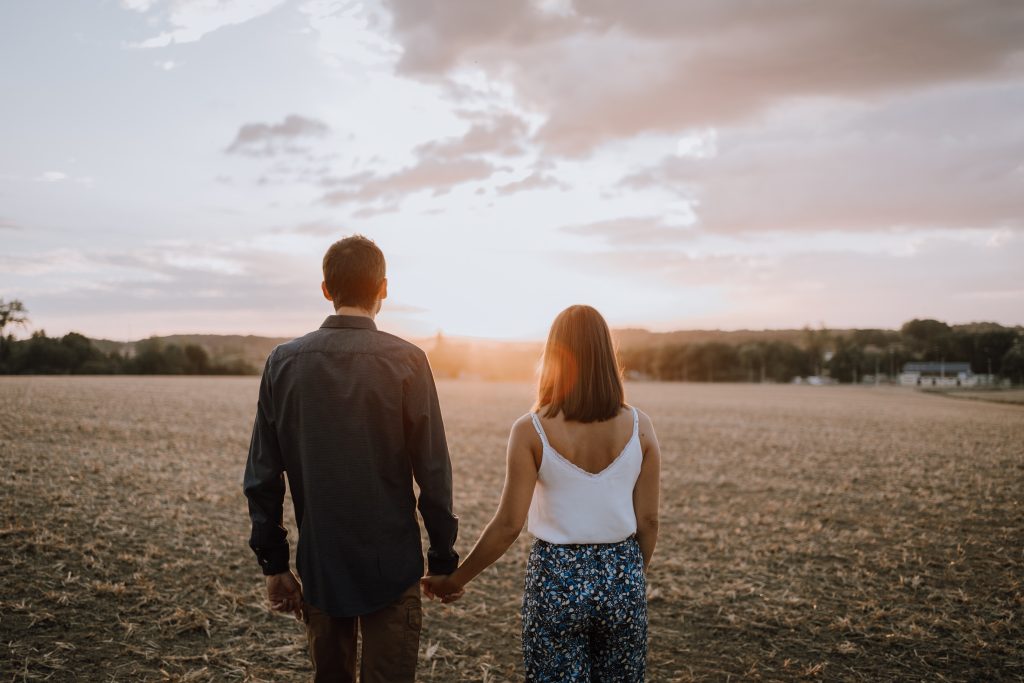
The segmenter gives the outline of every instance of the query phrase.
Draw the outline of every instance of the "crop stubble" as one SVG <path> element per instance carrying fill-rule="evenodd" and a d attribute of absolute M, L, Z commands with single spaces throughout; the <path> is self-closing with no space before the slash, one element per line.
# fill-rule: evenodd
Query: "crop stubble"
<path fill-rule="evenodd" d="M 628 396 L 653 418 L 664 450 L 662 531 L 649 582 L 650 632 L 649 681 L 728 680 L 1024 680 L 1024 514 L 1024 407 L 952 400 L 898 389 L 737 385 L 632 384 Z M 258 382 L 252 378 L 0 378 L 0 515 L 0 668 L 4 680 L 306 680 L 309 670 L 302 627 L 292 619 L 267 612 L 259 570 L 247 546 L 248 522 L 240 486 Z M 426 604 L 420 668 L 421 681 L 521 680 L 518 612 L 530 539 L 527 534 L 453 606 Z M 452 455 L 464 555 L 494 509 L 501 487 L 508 426 L 530 405 L 529 385 L 443 381 L 439 384 Z"/>

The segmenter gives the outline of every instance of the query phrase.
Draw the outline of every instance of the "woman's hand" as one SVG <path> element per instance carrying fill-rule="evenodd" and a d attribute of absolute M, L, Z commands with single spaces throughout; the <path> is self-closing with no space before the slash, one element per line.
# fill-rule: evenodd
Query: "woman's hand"
<path fill-rule="evenodd" d="M 421 578 L 421 586 L 425 595 L 432 600 L 438 598 L 445 604 L 453 602 L 457 600 L 463 596 L 465 592 L 464 587 L 453 580 L 450 575 L 434 575 Z"/>

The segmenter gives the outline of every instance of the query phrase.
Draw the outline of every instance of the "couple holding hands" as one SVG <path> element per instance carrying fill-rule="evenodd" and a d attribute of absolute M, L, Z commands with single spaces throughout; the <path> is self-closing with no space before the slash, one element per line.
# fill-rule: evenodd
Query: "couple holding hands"
<path fill-rule="evenodd" d="M 357 234 L 332 244 L 324 256 L 322 292 L 336 308 L 319 329 L 273 349 L 263 373 L 243 486 L 252 524 L 250 542 L 267 581 L 268 596 L 273 610 L 293 613 L 305 623 L 314 681 L 357 681 L 357 638 L 362 640 L 358 677 L 365 683 L 414 681 L 421 624 L 421 593 L 448 603 L 462 598 L 466 585 L 504 554 L 526 526 L 534 539 L 527 566 L 522 606 L 522 652 L 527 681 L 643 681 L 647 648 L 646 571 L 654 551 L 658 530 L 660 451 L 650 418 L 625 402 L 620 369 L 606 321 L 590 306 L 570 306 L 556 317 L 546 341 L 534 407 L 513 423 L 507 448 L 505 481 L 497 511 L 462 564 L 454 548 L 459 520 L 453 513 L 451 467 L 435 384 L 425 355 L 417 346 L 377 329 L 374 319 L 388 293 L 384 255 L 372 241 Z M 299 532 L 296 555 L 297 578 L 289 569 L 289 544 L 282 516 L 287 479 Z M 417 506 L 429 539 L 425 577 Z"/>

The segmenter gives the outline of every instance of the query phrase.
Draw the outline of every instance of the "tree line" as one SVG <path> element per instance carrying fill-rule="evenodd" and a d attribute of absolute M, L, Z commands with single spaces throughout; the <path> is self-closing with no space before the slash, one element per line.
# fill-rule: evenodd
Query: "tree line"
<path fill-rule="evenodd" d="M 861 329 L 835 333 L 827 329 L 804 328 L 800 343 L 776 340 L 729 344 L 724 342 L 678 343 L 620 349 L 620 356 L 627 373 L 658 380 L 709 382 L 750 381 L 790 382 L 795 377 L 822 376 L 846 383 L 862 381 L 868 375 L 894 379 L 907 361 L 969 362 L 975 374 L 989 374 L 1024 385 L 1024 336 L 1021 329 L 986 323 L 952 326 L 933 319 L 916 319 L 906 323 L 898 330 Z"/>
<path fill-rule="evenodd" d="M 114 351 L 105 353 L 96 347 L 90 339 L 74 331 L 61 337 L 49 337 L 41 330 L 24 340 L 5 339 L 0 347 L 0 374 L 149 374 L 172 375 L 236 375 L 255 374 L 259 371 L 250 364 L 240 360 L 216 363 L 202 346 L 191 344 L 186 345 L 166 344 L 157 339 L 146 339 L 135 344 L 135 353 L 131 355 Z"/>
<path fill-rule="evenodd" d="M 628 376 L 658 380 L 700 382 L 788 382 L 797 377 L 821 376 L 845 383 L 862 381 L 868 375 L 894 379 L 907 361 L 969 362 L 974 373 L 990 375 L 1024 385 L 1024 328 L 985 323 L 952 326 L 933 319 L 916 319 L 903 324 L 899 330 L 863 329 L 840 331 L 806 328 L 795 341 L 768 339 L 729 343 L 722 341 L 651 343 L 620 348 L 619 355 Z M 0 300 L 0 374 L 257 374 L 260 370 L 242 359 L 217 360 L 202 345 L 166 343 L 153 337 L 135 344 L 134 353 L 104 352 L 84 335 L 73 332 L 58 338 L 39 330 L 24 340 L 16 340 L 6 329 L 27 326 L 27 312 L 22 302 Z M 531 379 L 535 371 L 541 347 L 477 349 L 445 339 L 439 334 L 428 356 L 437 377 L 475 376 L 485 379 Z"/>
<path fill-rule="evenodd" d="M 243 360 L 219 361 L 212 359 L 206 349 L 198 345 L 165 344 L 161 340 L 153 338 L 138 342 L 132 354 L 115 351 L 104 353 L 89 338 L 73 331 L 61 337 L 48 337 L 44 331 L 34 331 L 28 339 L 17 340 L 10 334 L 4 335 L 5 328 L 26 325 L 28 320 L 24 305 L 18 301 L 5 302 L 0 298 L 0 374 L 155 374 L 178 375 L 229 375 L 256 374 L 258 370 Z"/>

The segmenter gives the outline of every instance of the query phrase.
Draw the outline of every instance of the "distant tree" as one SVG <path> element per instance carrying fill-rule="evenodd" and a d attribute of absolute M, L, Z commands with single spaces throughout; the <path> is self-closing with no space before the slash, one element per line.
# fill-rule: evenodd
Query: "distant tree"
<path fill-rule="evenodd" d="M 694 369 L 693 379 L 697 381 L 713 382 L 718 381 L 738 381 L 744 379 L 744 371 L 740 357 L 735 347 L 725 343 L 713 341 L 699 344 L 690 345 L 687 356 L 689 365 Z"/>
<path fill-rule="evenodd" d="M 257 374 L 257 369 L 241 358 L 219 363 L 211 360 L 205 348 L 193 343 L 184 347 L 174 344 L 164 345 L 157 337 L 137 342 L 133 357 L 123 356 L 115 350 L 105 354 L 86 337 L 73 331 L 60 338 L 50 338 L 41 330 L 33 333 L 29 339 L 13 342 L 8 357 L 0 366 L 0 374 L 110 374 L 126 372 L 140 374 L 228 374 L 232 375 Z"/>
<path fill-rule="evenodd" d="M 179 375 L 185 373 L 186 365 L 186 357 L 182 347 L 176 344 L 169 344 L 164 349 L 164 370 L 163 374 L 170 374 Z"/>
<path fill-rule="evenodd" d="M 826 352 L 830 350 L 833 342 L 831 331 L 823 326 L 817 329 L 810 328 L 808 325 L 803 328 L 804 344 L 805 348 L 811 363 L 811 367 L 813 374 L 821 376 L 823 373 Z"/>
<path fill-rule="evenodd" d="M 129 371 L 138 374 L 168 374 L 162 344 L 159 339 L 151 338 L 136 343 L 135 353 L 129 364 Z"/>
<path fill-rule="evenodd" d="M 793 343 L 780 341 L 771 341 L 762 344 L 765 361 L 766 379 L 777 382 L 789 382 L 796 377 L 802 377 L 812 374 L 815 370 L 808 355 Z"/>
<path fill-rule="evenodd" d="M 125 359 L 115 351 L 105 354 L 93 347 L 93 352 L 87 360 L 76 368 L 75 372 L 79 374 L 118 374 L 124 371 Z"/>
<path fill-rule="evenodd" d="M 0 297 L 0 338 L 4 337 L 4 332 L 9 325 L 16 325 L 23 326 L 27 324 L 28 320 L 27 314 L 28 312 L 21 301 L 16 299 L 6 302 Z"/>
<path fill-rule="evenodd" d="M 435 338 L 434 347 L 426 354 L 432 370 L 436 377 L 450 378 L 457 377 L 464 371 L 468 349 L 465 345 L 449 341 L 439 330 Z"/>
<path fill-rule="evenodd" d="M 953 342 L 952 328 L 946 323 L 931 319 L 914 319 L 904 324 L 900 331 L 901 339 L 912 355 L 922 360 L 940 360 L 947 359 L 952 360 L 955 355 L 955 349 Z"/>
<path fill-rule="evenodd" d="M 210 360 L 207 351 L 201 346 L 194 344 L 189 344 L 184 347 L 184 372 L 187 374 L 209 374 L 210 370 Z"/>
<path fill-rule="evenodd" d="M 870 344 L 862 347 L 862 375 L 868 374 L 875 377 L 876 381 L 881 381 L 881 377 L 887 374 L 888 370 L 888 353 L 887 349 L 873 344 Z"/>
<path fill-rule="evenodd" d="M 745 375 L 744 379 L 749 382 L 763 381 L 764 369 L 764 360 L 761 345 L 757 343 L 749 343 L 738 346 L 737 353 Z"/>
<path fill-rule="evenodd" d="M 1024 385 L 1024 339 L 1018 339 L 1014 346 L 1007 350 L 1000 360 L 1000 365 L 1001 375 L 1017 385 Z"/>
<path fill-rule="evenodd" d="M 619 350 L 619 359 L 626 374 L 637 373 L 643 377 L 659 379 L 654 367 L 654 360 L 656 356 L 656 351 L 650 347 L 629 347 Z"/>
<path fill-rule="evenodd" d="M 976 329 L 955 329 L 952 336 L 955 356 L 954 360 L 961 360 L 970 362 L 973 372 L 983 374 L 1000 374 L 1003 356 L 1015 345 L 1019 335 L 1015 329 L 994 325 L 990 325 Z"/>
<path fill-rule="evenodd" d="M 885 348 L 900 341 L 900 333 L 892 330 L 870 329 L 856 329 L 852 331 L 850 338 L 855 345 L 862 347 L 874 346 L 880 349 Z"/>
<path fill-rule="evenodd" d="M 238 358 L 224 363 L 214 363 L 210 365 L 209 374 L 228 375 L 248 375 L 259 374 L 259 370 L 251 364 L 242 359 Z"/>
<path fill-rule="evenodd" d="M 90 360 L 97 356 L 102 356 L 101 352 L 94 348 L 91 341 L 83 335 L 75 332 L 70 332 L 60 339 L 60 344 L 69 351 L 70 364 L 69 372 L 74 372 L 81 366 Z"/>
<path fill-rule="evenodd" d="M 675 381 L 690 381 L 690 358 L 691 354 L 687 344 L 667 344 L 655 348 L 650 365 L 653 374 L 658 380 Z"/>
<path fill-rule="evenodd" d="M 28 323 L 27 310 L 19 299 L 7 302 L 0 297 L 0 372 L 10 372 L 9 363 L 10 348 L 12 339 L 5 335 L 6 327 L 15 325 L 24 327 Z"/>
<path fill-rule="evenodd" d="M 828 363 L 829 373 L 831 377 L 840 382 L 850 383 L 859 381 L 863 374 L 864 357 L 863 350 L 852 339 L 838 338 L 836 342 L 835 349 Z"/>
<path fill-rule="evenodd" d="M 59 339 L 47 337 L 44 330 L 37 330 L 23 344 L 19 344 L 19 352 L 13 359 L 17 372 L 37 374 L 67 374 L 73 371 L 76 361 L 76 354 L 74 346 L 62 344 Z"/>

